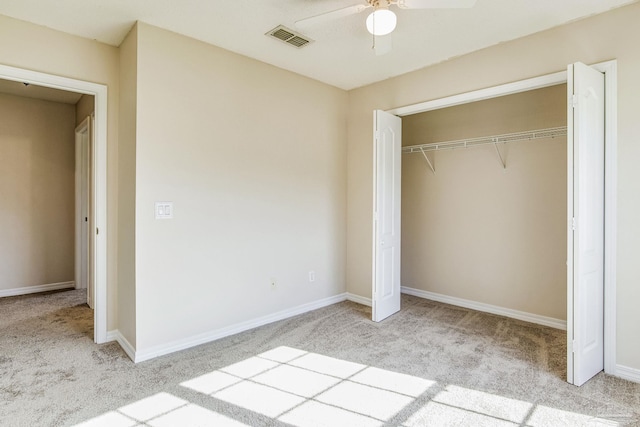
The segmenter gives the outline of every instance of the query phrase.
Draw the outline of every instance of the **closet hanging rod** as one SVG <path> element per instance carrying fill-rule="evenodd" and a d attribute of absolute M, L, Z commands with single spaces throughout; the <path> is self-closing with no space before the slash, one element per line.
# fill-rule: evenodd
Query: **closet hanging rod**
<path fill-rule="evenodd" d="M 441 142 L 429 143 L 402 147 L 402 153 L 423 153 L 427 151 L 447 150 L 461 148 L 466 148 L 488 144 L 493 144 L 548 138 L 553 138 L 567 135 L 567 126 L 527 131 L 482 137 Z"/>

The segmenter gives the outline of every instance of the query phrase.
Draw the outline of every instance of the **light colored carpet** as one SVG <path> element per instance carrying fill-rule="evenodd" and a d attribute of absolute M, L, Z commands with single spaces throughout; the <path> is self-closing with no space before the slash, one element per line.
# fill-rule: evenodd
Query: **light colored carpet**
<path fill-rule="evenodd" d="M 0 426 L 72 426 L 88 421 L 88 425 L 232 425 L 392 425 L 396 426 L 497 425 L 533 426 L 579 425 L 640 426 L 640 385 L 600 374 L 580 388 L 565 383 L 565 332 L 403 295 L 401 312 L 378 324 L 370 322 L 370 309 L 350 302 L 341 303 L 188 350 L 134 365 L 115 342 L 99 346 L 92 343 L 92 311 L 84 304 L 85 292 L 75 290 L 0 299 Z"/>

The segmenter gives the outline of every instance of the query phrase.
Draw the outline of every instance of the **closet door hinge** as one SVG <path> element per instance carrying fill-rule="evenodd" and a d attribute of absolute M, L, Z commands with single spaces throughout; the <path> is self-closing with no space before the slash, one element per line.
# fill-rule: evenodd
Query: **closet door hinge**
<path fill-rule="evenodd" d="M 572 108 L 576 108 L 576 107 L 578 103 L 578 99 L 576 94 L 574 94 L 573 93 L 571 102 L 572 104 Z"/>
<path fill-rule="evenodd" d="M 572 230 L 576 231 L 576 221 L 575 217 L 573 217 L 571 222 L 571 226 Z"/>

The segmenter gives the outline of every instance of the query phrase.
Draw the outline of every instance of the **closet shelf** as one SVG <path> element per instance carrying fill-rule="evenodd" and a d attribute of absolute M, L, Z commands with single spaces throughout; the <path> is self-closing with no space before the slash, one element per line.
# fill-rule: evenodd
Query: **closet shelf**
<path fill-rule="evenodd" d="M 462 148 L 468 148 L 482 145 L 504 143 L 536 139 L 553 138 L 567 135 L 567 126 L 536 130 L 490 136 L 450 141 L 407 146 L 402 148 L 402 152 L 407 154 L 414 153 L 423 153 L 429 151 L 448 150 Z"/>

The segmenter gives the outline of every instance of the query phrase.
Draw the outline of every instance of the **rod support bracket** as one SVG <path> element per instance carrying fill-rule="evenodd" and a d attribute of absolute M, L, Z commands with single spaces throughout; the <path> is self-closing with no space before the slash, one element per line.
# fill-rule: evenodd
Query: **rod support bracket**
<path fill-rule="evenodd" d="M 500 151 L 500 150 L 498 147 L 498 142 L 494 140 L 493 144 L 497 154 L 499 158 L 499 160 L 504 170 L 505 168 L 506 170 L 506 163 L 504 157 Z M 501 144 L 504 145 L 504 143 Z"/>
<path fill-rule="evenodd" d="M 432 171 L 432 172 L 434 175 L 436 174 L 435 169 L 432 163 L 428 157 L 424 150 L 425 149 L 421 147 L 420 150 L 428 164 L 428 165 Z"/>

